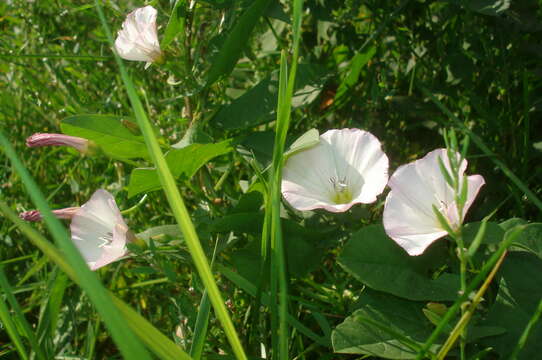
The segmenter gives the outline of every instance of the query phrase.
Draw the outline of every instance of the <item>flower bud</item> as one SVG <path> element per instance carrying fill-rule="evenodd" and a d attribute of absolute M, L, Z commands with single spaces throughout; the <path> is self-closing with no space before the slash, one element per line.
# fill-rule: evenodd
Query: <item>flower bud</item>
<path fill-rule="evenodd" d="M 37 133 L 27 138 L 26 143 L 28 147 L 56 146 L 69 146 L 74 148 L 78 151 L 83 154 L 88 153 L 91 146 L 91 142 L 86 139 L 78 137 L 61 134 L 47 133 Z"/>
<path fill-rule="evenodd" d="M 68 208 L 59 209 L 55 210 L 51 210 L 54 216 L 60 219 L 71 219 L 80 208 L 78 207 L 70 207 Z M 21 219 L 27 221 L 36 222 L 42 220 L 42 213 L 38 210 L 32 210 L 23 212 L 19 215 Z"/>

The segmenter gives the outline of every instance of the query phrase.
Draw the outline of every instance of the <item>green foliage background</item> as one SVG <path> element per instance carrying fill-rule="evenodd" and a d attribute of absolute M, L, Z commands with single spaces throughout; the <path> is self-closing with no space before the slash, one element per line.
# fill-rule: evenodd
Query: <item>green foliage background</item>
<path fill-rule="evenodd" d="M 539 1 L 449 1 L 307 0 L 304 4 L 300 58 L 288 143 L 313 127 L 322 132 L 334 128 L 355 127 L 368 130 L 380 139 L 390 160 L 390 171 L 443 145 L 441 129 L 457 126 L 422 89 L 427 89 L 491 150 L 493 157 L 471 142 L 468 172 L 482 174 L 487 181 L 467 219 L 477 221 L 492 212 L 495 222 L 517 216 L 531 222 L 542 220 L 539 207 L 504 174 L 503 163 L 538 197 L 542 197 L 541 137 L 542 85 L 542 9 Z M 271 162 L 281 48 L 287 49 L 291 36 L 291 3 L 272 0 L 257 8 L 249 1 L 197 1 L 186 19 L 184 34 L 177 34 L 166 49 L 167 63 L 144 70 L 141 63 L 125 63 L 163 146 L 180 142 L 191 123 L 199 124 L 191 139 L 201 144 L 229 140 L 232 147 L 192 174 L 179 175 L 178 182 L 210 259 L 218 240 L 217 262 L 255 283 L 254 270 L 260 268 L 257 240 L 261 231 L 261 198 L 256 191 L 243 196 L 247 183 L 255 184 L 252 154 L 262 170 Z M 83 204 L 98 187 L 114 193 L 121 210 L 137 205 L 143 195 L 129 189 L 130 173 L 139 163 L 132 159 L 120 161 L 103 156 L 83 156 L 63 148 L 26 148 L 24 139 L 36 132 L 61 132 L 61 120 L 80 114 L 114 115 L 129 125 L 133 120 L 132 110 L 94 6 L 85 2 L 61 0 L 15 1 L 0 2 L 0 124 L 54 209 Z M 371 207 L 357 206 L 344 215 L 332 216 L 320 213 L 310 217 L 290 211 L 284 227 L 290 276 L 291 313 L 313 335 L 294 333 L 293 354 L 305 353 L 307 359 L 333 359 L 348 355 L 331 354 L 331 331 L 361 305 L 355 302 L 364 286 L 353 277 L 343 256 L 341 264 L 336 260 L 349 236 L 366 225 L 380 222 L 384 195 Z M 0 221 L 0 262 L 30 324 L 39 324 L 49 354 L 101 358 L 118 357 L 116 348 L 85 295 L 23 237 L 10 221 Z M 104 285 L 133 306 L 156 327 L 185 347 L 190 344 L 203 288 L 177 231 L 156 239 L 166 245 L 99 271 Z M 218 281 L 243 341 L 253 356 L 269 324 L 251 321 L 253 297 L 223 271 Z M 153 191 L 129 216 L 129 225 L 135 232 L 175 223 L 162 191 Z M 18 176 L 2 153 L 0 157 L 0 198 L 18 212 L 34 208 Z M 105 1 L 104 7 L 111 29 L 119 29 L 127 13 L 144 2 L 134 1 Z M 205 351 L 217 354 L 227 342 L 217 322 L 212 316 Z M 162 40 L 175 1 L 150 1 L 158 10 L 159 35 Z M 8 336 L 0 331 L 0 356 L 16 357 Z M 363 301 L 375 302 L 380 295 L 376 292 Z M 491 298 L 503 295 L 494 287 Z M 509 264 L 505 273 L 517 271 Z"/>

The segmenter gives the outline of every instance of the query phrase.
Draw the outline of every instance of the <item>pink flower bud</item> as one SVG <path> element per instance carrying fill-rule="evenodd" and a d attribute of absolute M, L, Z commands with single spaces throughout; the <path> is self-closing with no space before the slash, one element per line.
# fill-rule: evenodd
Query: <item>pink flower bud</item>
<path fill-rule="evenodd" d="M 53 215 L 60 219 L 71 219 L 80 208 L 81 207 L 68 207 L 70 208 L 65 208 L 52 211 Z M 26 221 L 36 222 L 42 220 L 42 216 L 39 210 L 31 210 L 23 212 L 19 215 L 22 219 Z"/>
<path fill-rule="evenodd" d="M 74 148 L 82 153 L 87 153 L 89 149 L 89 140 L 83 138 L 65 135 L 61 134 L 41 133 L 37 133 L 27 138 L 26 143 L 28 147 L 55 146 L 69 146 Z"/>

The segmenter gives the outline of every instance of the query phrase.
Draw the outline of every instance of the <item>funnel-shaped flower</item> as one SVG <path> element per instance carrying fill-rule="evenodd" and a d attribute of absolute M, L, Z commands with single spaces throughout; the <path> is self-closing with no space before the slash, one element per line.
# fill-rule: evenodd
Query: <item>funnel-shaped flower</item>
<path fill-rule="evenodd" d="M 466 201 L 464 205 L 461 220 L 459 216 L 454 189 L 447 183 L 438 163 L 440 157 L 446 169 L 451 173 L 450 163 L 446 149 L 438 149 L 429 153 L 423 158 L 399 167 L 391 177 L 388 184 L 391 190 L 387 197 L 384 210 L 383 221 L 386 233 L 411 255 L 420 255 L 434 241 L 448 234 L 439 221 L 433 209 L 434 205 L 454 230 L 461 224 L 467 211 L 476 197 L 481 187 L 485 183 L 482 175 L 474 175 L 466 177 L 468 184 Z M 463 160 L 459 165 L 458 178 L 462 179 L 467 166 L 467 161 Z M 463 180 L 460 180 L 460 189 Z M 456 154 L 458 161 L 460 155 Z"/>
<path fill-rule="evenodd" d="M 157 10 L 151 6 L 147 6 L 137 9 L 128 14 L 126 20 L 122 23 L 122 28 L 118 33 L 115 43 L 115 48 L 119 56 L 127 60 L 138 61 L 147 61 L 147 68 L 151 63 L 161 59 L 162 54 L 157 36 L 156 24 Z"/>
<path fill-rule="evenodd" d="M 90 143 L 87 139 L 78 137 L 61 134 L 49 133 L 36 133 L 27 138 L 26 143 L 28 147 L 56 146 L 66 146 L 73 147 L 81 153 L 87 153 L 89 150 Z"/>
<path fill-rule="evenodd" d="M 112 195 L 103 189 L 99 189 L 92 196 L 88 202 L 81 206 L 72 218 L 71 226 L 70 227 L 72 240 L 83 256 L 92 271 L 117 260 L 127 253 L 126 242 L 131 241 L 133 236 L 123 219 Z"/>
<path fill-rule="evenodd" d="M 283 169 L 282 186 L 282 194 L 291 206 L 299 210 L 310 210 L 320 208 L 333 212 L 345 212 L 357 203 L 373 203 L 385 187 L 388 179 L 388 158 L 382 150 L 379 140 L 369 132 L 358 129 L 336 129 L 328 131 L 320 136 L 320 142 L 312 147 L 294 154 L 288 159 Z"/>

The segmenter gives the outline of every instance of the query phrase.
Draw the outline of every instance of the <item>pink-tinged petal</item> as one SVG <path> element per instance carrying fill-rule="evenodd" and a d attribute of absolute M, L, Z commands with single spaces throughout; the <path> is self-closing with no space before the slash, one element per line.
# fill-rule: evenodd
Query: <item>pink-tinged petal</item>
<path fill-rule="evenodd" d="M 61 134 L 47 133 L 37 133 L 32 135 L 26 139 L 26 145 L 29 147 L 56 146 L 67 146 L 72 147 L 82 153 L 87 153 L 89 148 L 90 143 L 88 139 Z"/>
<path fill-rule="evenodd" d="M 447 218 L 449 224 L 454 228 L 460 225 L 454 191 L 446 181 L 439 164 L 440 157 L 446 169 L 451 172 L 447 149 L 438 149 L 429 153 L 423 158 L 399 167 L 391 177 L 388 184 L 391 189 L 386 200 L 383 217 L 383 221 L 386 233 L 411 255 L 420 255 L 431 243 L 447 234 L 433 211 L 434 206 Z M 465 214 L 472 203 L 484 181 L 482 177 L 478 175 L 468 177 L 468 196 L 463 213 Z M 458 177 L 462 177 L 467 166 L 467 161 L 463 160 L 458 169 Z M 459 158 L 460 154 L 454 154 Z"/>
<path fill-rule="evenodd" d="M 467 195 L 467 199 L 465 203 L 463 213 L 463 217 L 464 217 L 474 201 L 478 194 L 481 188 L 485 183 L 484 178 L 480 175 L 472 175 L 467 177 L 468 185 Z"/>
<path fill-rule="evenodd" d="M 322 134 L 318 144 L 308 149 L 300 151 L 290 157 L 283 168 L 282 189 L 283 196 L 290 205 L 299 210 L 311 210 L 321 208 L 331 212 L 344 212 L 351 208 L 354 204 L 375 202 L 377 195 L 383 191 L 387 180 L 388 159 L 382 151 L 378 139 L 368 132 L 357 129 L 334 129 Z"/>
<path fill-rule="evenodd" d="M 118 33 L 117 39 L 115 41 L 115 48 L 119 56 L 127 60 L 138 61 L 144 61 L 148 63 L 147 65 L 160 59 L 162 55 L 157 35 L 156 24 L 157 11 L 151 6 L 146 6 L 137 9 L 128 14 L 126 20 L 122 23 L 122 28 Z"/>
<path fill-rule="evenodd" d="M 435 216 L 431 216 L 417 208 L 413 208 L 405 198 L 396 196 L 396 193 L 392 190 L 388 195 L 385 204 L 383 219 L 384 227 L 387 234 L 390 237 L 410 255 L 421 255 L 429 245 L 434 241 L 448 234 L 442 229 Z"/>
<path fill-rule="evenodd" d="M 101 189 L 96 191 L 88 202 L 83 205 L 77 213 L 73 216 L 70 228 L 71 229 L 72 239 L 91 269 L 93 270 L 117 260 L 125 254 L 126 235 L 128 228 L 121 215 L 112 195 L 104 190 Z"/>

